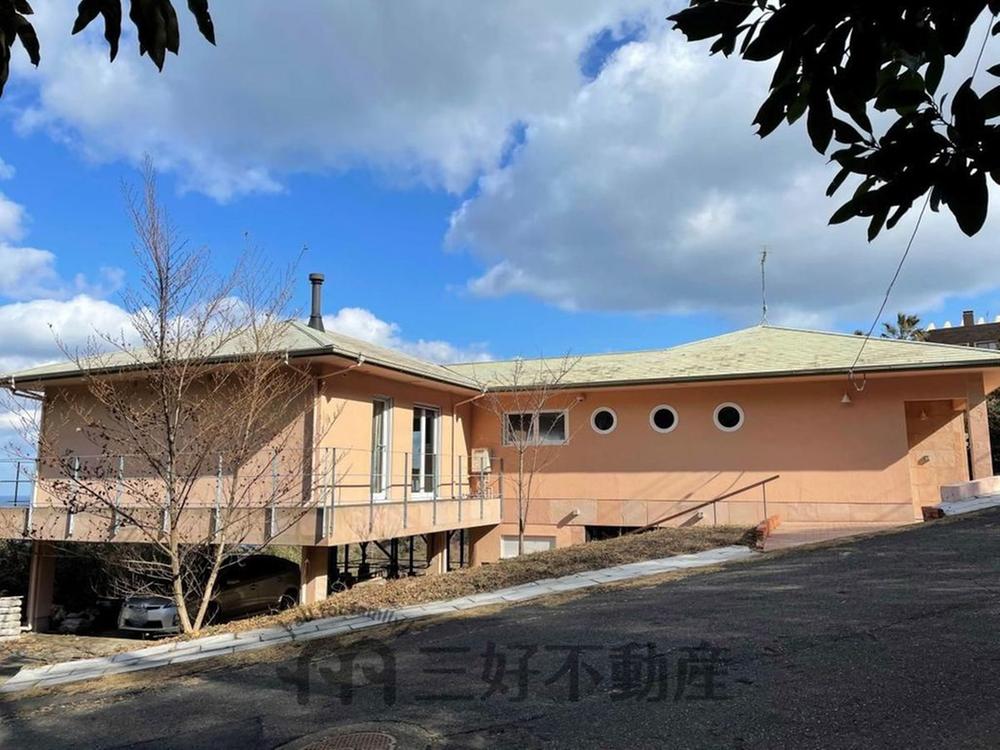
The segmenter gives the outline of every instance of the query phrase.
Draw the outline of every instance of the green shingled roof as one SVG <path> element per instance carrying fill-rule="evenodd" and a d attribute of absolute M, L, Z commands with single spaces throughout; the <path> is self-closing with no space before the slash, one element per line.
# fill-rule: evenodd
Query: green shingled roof
<path fill-rule="evenodd" d="M 655 382 L 717 380 L 798 375 L 848 373 L 864 339 L 854 335 L 802 330 L 763 325 L 666 349 L 580 356 L 563 380 L 562 385 L 588 386 Z M 935 369 L 957 367 L 1000 367 L 1000 352 L 969 347 L 880 339 L 870 339 L 857 366 L 857 372 Z M 517 360 L 451 365 L 450 369 L 496 388 L 509 386 Z M 525 360 L 523 375 L 558 369 L 563 357 L 544 360 Z"/>
<path fill-rule="evenodd" d="M 562 382 L 563 386 L 590 386 L 643 383 L 701 381 L 805 375 L 844 374 L 852 367 L 863 339 L 852 335 L 792 329 L 763 325 L 666 349 L 589 355 L 580 356 Z M 352 359 L 363 357 L 368 364 L 384 367 L 422 378 L 468 388 L 509 386 L 517 360 L 440 365 L 333 332 L 319 332 L 294 320 L 283 334 L 280 349 L 291 357 L 335 355 Z M 1000 352 L 961 346 L 879 339 L 870 339 L 856 368 L 860 372 L 929 370 L 962 367 L 1000 367 Z M 3 376 L 25 386 L 51 379 L 71 377 L 79 372 L 74 363 L 64 362 L 29 369 Z M 525 376 L 559 367 L 562 358 L 523 360 Z M 100 360 L 101 370 L 133 369 L 141 364 L 123 354 Z M 223 360 L 228 352 L 222 351 L 218 357 Z"/>
<path fill-rule="evenodd" d="M 430 363 L 394 350 L 330 331 L 323 332 L 313 329 L 298 321 L 291 321 L 282 334 L 277 350 L 292 357 L 332 355 L 355 359 L 361 356 L 369 364 L 385 367 L 419 377 L 473 389 L 476 384 L 465 375 L 438 364 Z M 8 382 L 12 377 L 16 383 L 26 385 L 53 379 L 71 377 L 81 372 L 74 362 L 65 361 L 41 366 L 3 375 L 3 380 Z M 143 357 L 116 352 L 96 359 L 91 366 L 100 371 L 107 371 L 142 368 Z M 224 360 L 240 353 L 237 341 L 219 350 L 215 359 Z"/>

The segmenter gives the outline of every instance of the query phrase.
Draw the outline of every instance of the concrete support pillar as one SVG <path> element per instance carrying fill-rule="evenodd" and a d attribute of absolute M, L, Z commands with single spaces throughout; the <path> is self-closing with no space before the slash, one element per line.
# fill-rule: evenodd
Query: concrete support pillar
<path fill-rule="evenodd" d="M 499 526 L 483 526 L 468 529 L 469 547 L 469 567 L 477 567 L 487 563 L 496 562 L 499 558 Z"/>
<path fill-rule="evenodd" d="M 446 531 L 427 534 L 427 546 L 428 574 L 438 574 L 447 572 L 448 568 L 448 546 L 447 542 L 448 536 Z"/>
<path fill-rule="evenodd" d="M 55 550 L 51 542 L 33 541 L 30 563 L 28 589 L 26 601 L 26 614 L 27 624 L 36 632 L 45 632 L 49 629 L 53 597 L 56 557 Z"/>
<path fill-rule="evenodd" d="M 982 376 L 976 376 L 970 380 L 967 392 L 967 422 L 972 479 L 978 479 L 993 476 L 992 454 L 988 420 L 987 398 L 984 392 Z"/>
<path fill-rule="evenodd" d="M 302 546 L 300 598 L 300 603 L 305 605 L 317 603 L 326 599 L 328 591 L 329 547 L 321 546 Z"/>

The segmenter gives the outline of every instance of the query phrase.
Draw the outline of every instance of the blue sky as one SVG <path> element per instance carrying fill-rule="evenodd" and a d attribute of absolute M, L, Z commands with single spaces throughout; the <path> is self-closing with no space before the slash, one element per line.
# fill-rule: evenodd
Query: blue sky
<path fill-rule="evenodd" d="M 249 0 L 239 13 L 217 3 L 218 48 L 203 43 L 185 18 L 183 53 L 159 76 L 127 37 L 117 63 L 108 66 L 100 33 L 67 36 L 73 4 L 38 11 L 44 62 L 37 72 L 17 58 L 8 92 L 0 104 L 1 159 L 13 170 L 0 184 L 1 208 L 23 213 L 0 227 L 8 261 L 25 247 L 43 251 L 34 264 L 0 277 L 0 364 L 17 366 L 57 355 L 40 344 L 41 323 L 85 328 L 109 315 L 66 314 L 71 299 L 112 304 L 135 275 L 120 186 L 147 152 L 160 170 L 162 194 L 185 238 L 211 248 L 213 262 L 222 270 L 239 254 L 245 232 L 275 259 L 291 259 L 306 245 L 297 306 L 307 306 L 306 273 L 326 272 L 326 312 L 348 332 L 440 358 L 594 352 L 668 346 L 759 322 L 758 252 L 768 244 L 771 322 L 849 330 L 868 326 L 907 235 L 906 224 L 868 246 L 861 226 L 826 228 L 835 203 L 822 196 L 830 172 L 797 129 L 785 129 L 761 143 L 749 125 L 766 85 L 768 69 L 715 58 L 681 40 L 662 19 L 676 3 L 637 0 L 498 4 L 482 14 L 444 0 L 388 9 L 387 3 L 303 2 L 300 19 L 266 27 L 275 50 L 260 52 L 268 3 Z M 989 226 L 976 241 L 962 239 L 947 217 L 931 217 L 888 307 L 918 312 L 928 321 L 958 320 L 965 306 L 1000 314 Z M 50 279 L 37 290 L 31 280 L 40 268 Z"/>

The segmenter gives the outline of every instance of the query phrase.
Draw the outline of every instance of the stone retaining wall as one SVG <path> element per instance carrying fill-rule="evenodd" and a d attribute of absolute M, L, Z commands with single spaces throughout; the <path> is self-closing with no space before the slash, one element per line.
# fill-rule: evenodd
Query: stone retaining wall
<path fill-rule="evenodd" d="M 20 636 L 22 597 L 16 596 L 14 597 L 0 597 L 0 640 L 4 640 Z"/>

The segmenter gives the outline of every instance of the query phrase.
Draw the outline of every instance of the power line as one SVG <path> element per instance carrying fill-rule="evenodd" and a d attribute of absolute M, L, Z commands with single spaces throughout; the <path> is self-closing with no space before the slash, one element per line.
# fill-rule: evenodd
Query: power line
<path fill-rule="evenodd" d="M 882 316 L 886 307 L 893 288 L 900 275 L 902 269 L 917 236 L 930 200 L 930 192 L 928 192 L 922 206 L 912 233 L 888 286 L 881 304 L 864 339 L 861 344 L 857 355 L 849 371 L 849 376 L 853 376 L 854 370 L 860 359 L 867 343 L 870 339 L 874 330 Z"/>
<path fill-rule="evenodd" d="M 928 191 L 912 233 L 889 284 L 878 311 L 860 346 L 856 357 L 848 372 L 848 379 L 853 380 L 855 370 L 863 354 L 864 350 L 885 310 L 894 285 L 898 279 L 919 231 L 931 197 L 931 191 Z M 972 80 L 976 77 L 982 61 L 988 41 L 992 34 L 992 26 L 998 14 L 994 13 L 986 26 L 986 30 L 971 76 Z"/>

